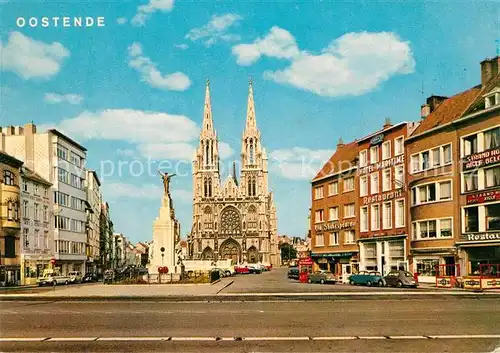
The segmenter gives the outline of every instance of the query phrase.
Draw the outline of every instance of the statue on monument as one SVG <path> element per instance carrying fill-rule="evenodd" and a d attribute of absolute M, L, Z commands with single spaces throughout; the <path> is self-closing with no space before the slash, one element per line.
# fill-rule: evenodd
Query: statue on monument
<path fill-rule="evenodd" d="M 158 173 L 161 177 L 164 185 L 164 189 L 165 195 L 170 195 L 169 187 L 170 181 L 171 178 L 177 174 L 175 174 L 169 175 L 167 172 L 163 173 L 162 174 L 159 170 Z"/>

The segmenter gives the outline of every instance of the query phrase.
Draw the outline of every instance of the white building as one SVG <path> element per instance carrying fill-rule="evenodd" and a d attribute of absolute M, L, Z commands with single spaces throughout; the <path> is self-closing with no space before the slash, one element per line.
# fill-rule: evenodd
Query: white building
<path fill-rule="evenodd" d="M 54 223 L 51 216 L 53 206 L 52 199 L 51 183 L 46 180 L 28 168 L 23 166 L 21 169 L 21 179 L 20 202 L 22 220 L 21 225 L 21 284 L 25 285 L 35 284 L 37 277 L 42 275 L 43 270 L 50 267 L 50 261 L 54 255 L 54 243 L 53 239 L 54 233 Z"/>
<path fill-rule="evenodd" d="M 84 273 L 85 267 L 86 255 L 85 251 L 87 238 L 85 227 L 86 219 L 85 165 L 86 157 L 86 149 L 79 144 L 55 129 L 51 129 L 41 133 L 37 133 L 35 125 L 31 123 L 21 127 L 5 127 L 0 129 L 0 149 L 13 156 L 24 161 L 26 166 L 48 181 L 52 183 L 54 203 L 52 215 L 55 229 L 54 234 L 56 267 L 64 274 L 74 270 Z"/>
<path fill-rule="evenodd" d="M 85 188 L 87 195 L 87 201 L 88 205 L 87 212 L 87 247 L 86 251 L 87 259 L 87 272 L 97 273 L 98 271 L 100 255 L 100 219 L 102 200 L 100 189 L 101 184 L 96 172 L 93 170 L 87 170 L 86 175 Z"/>

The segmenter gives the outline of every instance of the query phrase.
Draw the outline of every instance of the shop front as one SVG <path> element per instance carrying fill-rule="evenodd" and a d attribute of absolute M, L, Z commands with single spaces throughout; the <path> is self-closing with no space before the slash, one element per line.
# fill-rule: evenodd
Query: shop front
<path fill-rule="evenodd" d="M 403 235 L 399 236 L 384 236 L 377 238 L 359 239 L 360 253 L 360 270 L 373 271 L 378 271 L 384 276 L 392 270 L 396 270 L 400 269 L 407 270 L 409 269 L 409 264 L 406 255 L 406 243 L 407 235 Z"/>
<path fill-rule="evenodd" d="M 21 283 L 23 285 L 32 285 L 36 284 L 37 278 L 42 276 L 45 269 L 51 268 L 50 259 L 51 261 L 51 256 L 31 255 L 22 255 L 21 268 L 21 276 L 22 274 Z"/>
<path fill-rule="evenodd" d="M 340 252 L 318 253 L 312 253 L 311 256 L 315 263 L 315 268 L 331 272 L 335 275 L 339 282 L 348 283 L 348 277 L 353 273 L 359 272 L 359 258 L 358 251 L 353 251 L 349 252 Z"/>
<path fill-rule="evenodd" d="M 474 234 L 475 235 L 468 234 L 466 239 L 470 241 L 458 243 L 462 267 L 464 268 L 464 275 L 481 275 L 480 270 L 482 267 L 486 268 L 486 265 L 496 265 L 500 264 L 500 232 L 496 233 Z"/>
<path fill-rule="evenodd" d="M 410 268 L 417 276 L 419 283 L 434 283 L 436 280 L 436 276 L 440 275 L 451 276 L 460 276 L 459 270 L 455 260 L 455 247 L 445 247 L 441 248 L 414 248 L 410 250 L 411 264 Z"/>

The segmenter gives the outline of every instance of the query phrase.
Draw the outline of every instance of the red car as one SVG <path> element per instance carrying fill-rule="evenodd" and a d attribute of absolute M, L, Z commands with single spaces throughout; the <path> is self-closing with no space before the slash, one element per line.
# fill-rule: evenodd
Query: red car
<path fill-rule="evenodd" d="M 250 272 L 250 270 L 245 266 L 235 266 L 235 270 L 237 274 L 249 274 Z"/>

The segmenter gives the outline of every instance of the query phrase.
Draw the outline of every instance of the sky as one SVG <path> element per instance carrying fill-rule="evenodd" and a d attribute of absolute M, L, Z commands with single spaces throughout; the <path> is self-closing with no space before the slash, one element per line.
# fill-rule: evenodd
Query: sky
<path fill-rule="evenodd" d="M 122 233 L 134 242 L 152 240 L 152 223 L 157 216 L 163 190 L 158 170 L 179 174 L 172 179 L 171 190 L 183 237 L 191 230 L 192 204 L 191 160 L 198 141 L 202 119 L 206 80 L 210 80 L 213 118 L 220 142 L 222 182 L 234 160 L 238 162 L 245 119 L 249 77 L 253 82 L 256 118 L 269 159 L 270 187 L 275 196 L 279 234 L 305 237 L 308 227 L 308 212 L 311 202 L 310 181 L 333 152 L 340 137 L 347 142 L 379 130 L 387 117 L 394 123 L 420 120 L 420 105 L 432 94 L 450 96 L 480 83 L 479 61 L 496 55 L 500 13 L 497 1 L 242 1 L 178 1 L 174 0 L 100 1 L 30 1 L 0 0 L 0 126 L 21 125 L 33 121 L 39 129 L 56 128 L 88 148 L 87 168 L 96 170 L 101 180 L 104 200 L 109 203 L 116 232 Z M 94 26 L 74 26 L 74 17 L 92 17 Z M 62 17 L 69 18 L 65 27 Z"/>

